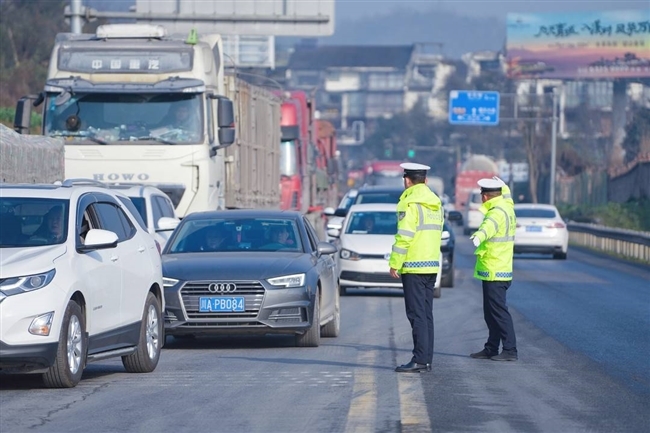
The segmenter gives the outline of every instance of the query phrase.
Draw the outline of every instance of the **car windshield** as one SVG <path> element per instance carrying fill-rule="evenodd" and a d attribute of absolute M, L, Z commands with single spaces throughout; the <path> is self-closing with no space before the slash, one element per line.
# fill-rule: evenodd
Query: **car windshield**
<path fill-rule="evenodd" d="M 31 247 L 61 244 L 68 238 L 69 201 L 58 199 L 12 197 L 0 197 L 0 248 L 25 247 Z"/>
<path fill-rule="evenodd" d="M 393 192 L 361 192 L 357 195 L 356 204 L 379 203 L 398 203 L 403 190 L 396 190 Z"/>
<path fill-rule="evenodd" d="M 204 219 L 185 220 L 179 225 L 173 238 L 168 245 L 165 254 L 211 252 L 238 252 L 242 251 L 289 252 L 304 252 L 302 241 L 296 220 L 283 218 L 263 218 L 227 219 L 208 218 Z"/>
<path fill-rule="evenodd" d="M 388 212 L 367 211 L 363 212 L 354 212 L 351 216 L 345 231 L 345 233 L 351 234 L 372 235 L 394 235 L 397 231 L 397 219 L 396 212 Z"/>
<path fill-rule="evenodd" d="M 549 209 L 539 209 L 521 208 L 519 209 L 515 208 L 515 213 L 516 217 L 521 218 L 546 218 L 548 219 L 556 217 L 556 211 Z"/>

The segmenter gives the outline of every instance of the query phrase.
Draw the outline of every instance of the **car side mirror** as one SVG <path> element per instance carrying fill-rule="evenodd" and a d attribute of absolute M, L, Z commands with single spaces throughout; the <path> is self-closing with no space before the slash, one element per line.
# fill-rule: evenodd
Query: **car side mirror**
<path fill-rule="evenodd" d="M 317 252 L 321 255 L 325 254 L 329 255 L 334 254 L 337 252 L 337 247 L 327 242 L 319 242 L 317 246 Z"/>
<path fill-rule="evenodd" d="M 448 220 L 451 221 L 458 221 L 462 220 L 462 214 L 458 211 L 457 211 L 453 210 L 455 211 L 449 211 L 447 217 Z"/>
<path fill-rule="evenodd" d="M 89 251 L 103 249 L 115 248 L 118 242 L 118 238 L 117 234 L 111 231 L 100 229 L 90 229 L 86 235 L 84 243 L 77 249 L 80 251 Z"/>
<path fill-rule="evenodd" d="M 450 233 L 446 230 L 445 229 L 442 233 L 441 239 L 443 240 L 447 240 L 450 239 Z"/>
<path fill-rule="evenodd" d="M 339 238 L 341 233 L 340 232 L 340 231 L 341 230 L 332 228 L 327 230 L 327 235 L 333 238 Z"/>
<path fill-rule="evenodd" d="M 181 221 L 175 218 L 165 217 L 161 217 L 158 221 L 157 226 L 159 227 L 155 230 L 158 232 L 163 231 L 171 231 L 175 229 Z"/>
<path fill-rule="evenodd" d="M 335 209 L 332 207 L 326 207 L 323 212 L 325 216 L 334 216 L 335 213 Z"/>

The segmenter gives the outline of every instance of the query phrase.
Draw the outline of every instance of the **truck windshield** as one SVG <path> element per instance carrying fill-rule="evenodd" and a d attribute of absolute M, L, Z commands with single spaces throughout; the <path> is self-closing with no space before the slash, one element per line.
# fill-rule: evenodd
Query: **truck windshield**
<path fill-rule="evenodd" d="M 297 174 L 297 152 L 296 141 L 282 141 L 280 148 L 280 174 L 283 176 L 293 176 Z"/>
<path fill-rule="evenodd" d="M 44 118 L 45 134 L 51 136 L 66 137 L 66 144 L 86 143 L 111 144 L 121 144 L 146 142 L 172 144 L 190 144 L 203 142 L 203 107 L 201 94 L 128 94 L 74 93 L 64 102 L 57 101 L 58 94 L 53 94 L 47 96 Z"/>

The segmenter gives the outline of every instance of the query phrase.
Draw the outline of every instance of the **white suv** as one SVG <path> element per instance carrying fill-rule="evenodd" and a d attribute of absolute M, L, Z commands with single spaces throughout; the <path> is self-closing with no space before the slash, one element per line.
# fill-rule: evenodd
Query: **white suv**
<path fill-rule="evenodd" d="M 119 191 L 130 198 L 146 225 L 148 231 L 160 245 L 162 250 L 173 231 L 180 222 L 176 215 L 174 207 L 170 198 L 162 190 L 150 185 L 128 184 L 111 184 L 109 188 Z"/>
<path fill-rule="evenodd" d="M 49 387 L 74 387 L 80 380 L 87 362 L 120 356 L 127 372 L 152 372 L 157 366 L 164 337 L 161 313 L 164 309 L 161 258 L 154 239 L 142 227 L 131 206 L 126 206 L 119 194 L 92 181 L 68 180 L 54 185 L 0 184 L 0 371 L 11 373 L 42 372 L 45 385 Z"/>

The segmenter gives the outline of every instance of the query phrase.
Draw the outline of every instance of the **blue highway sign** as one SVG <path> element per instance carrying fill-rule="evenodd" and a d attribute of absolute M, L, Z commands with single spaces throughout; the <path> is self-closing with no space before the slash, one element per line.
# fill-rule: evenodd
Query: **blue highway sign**
<path fill-rule="evenodd" d="M 493 91 L 467 91 L 455 90 L 450 92 L 449 101 L 449 123 L 456 125 L 468 125 L 491 126 L 499 125 L 499 106 L 500 97 L 499 92 Z"/>

